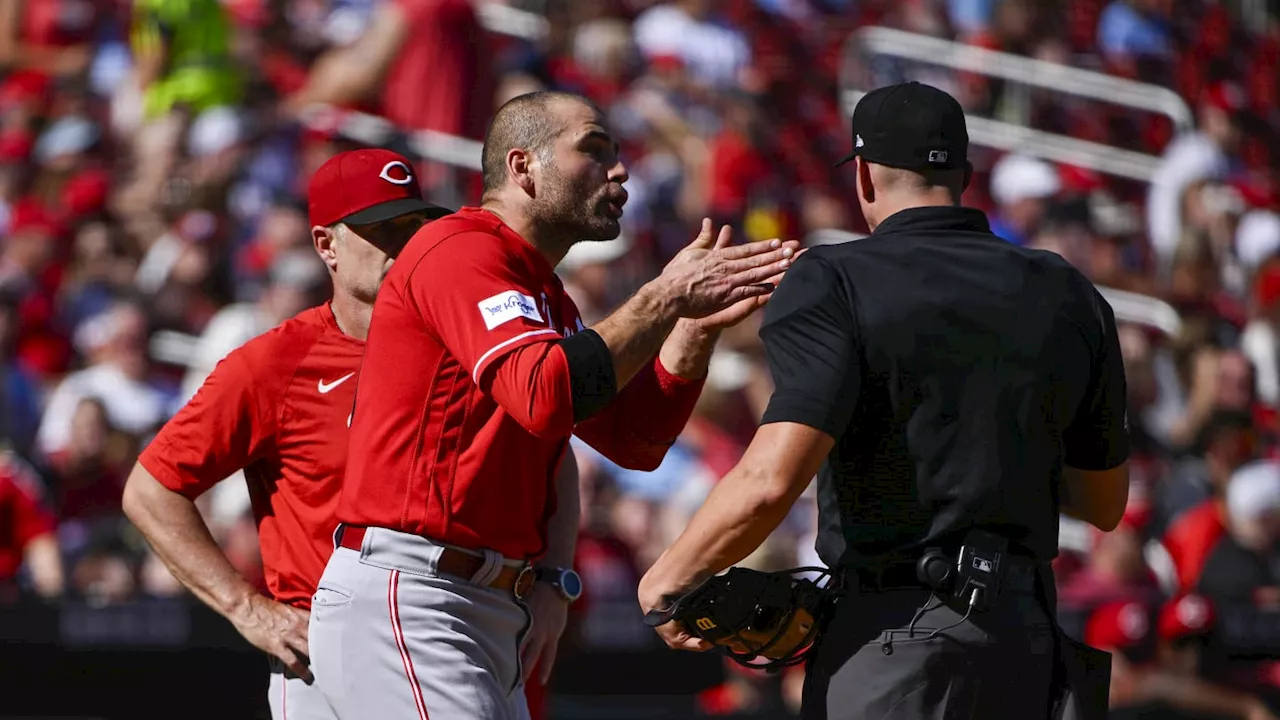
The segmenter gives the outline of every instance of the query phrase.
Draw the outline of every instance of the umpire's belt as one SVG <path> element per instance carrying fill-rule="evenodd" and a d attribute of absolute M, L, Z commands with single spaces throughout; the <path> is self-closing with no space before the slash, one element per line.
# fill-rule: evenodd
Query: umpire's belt
<path fill-rule="evenodd" d="M 863 592 L 880 592 L 892 590 L 918 589 L 929 589 L 919 576 L 916 562 L 895 561 L 865 566 L 847 566 L 842 569 L 847 581 L 856 579 L 858 589 Z M 1036 593 L 1036 573 L 1043 563 L 1016 556 L 1005 556 L 1006 566 L 1002 589 L 1006 592 L 1032 594 Z"/>
<path fill-rule="evenodd" d="M 436 564 L 436 572 L 455 576 L 469 581 L 480 572 L 485 562 L 484 557 L 447 547 L 441 547 L 441 552 Z M 496 578 L 489 582 L 487 586 L 501 591 L 510 592 L 518 599 L 523 599 L 532 587 L 535 579 L 535 573 L 530 565 L 526 563 L 519 566 L 503 566 Z M 338 546 L 361 552 L 367 528 L 363 526 L 344 525 L 340 528 Z"/>

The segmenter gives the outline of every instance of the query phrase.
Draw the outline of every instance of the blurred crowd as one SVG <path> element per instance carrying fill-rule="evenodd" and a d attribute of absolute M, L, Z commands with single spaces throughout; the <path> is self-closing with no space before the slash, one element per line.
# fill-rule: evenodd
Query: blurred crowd
<path fill-rule="evenodd" d="M 1150 183 L 977 146 L 967 204 L 986 210 L 997 233 L 1010 242 L 1059 252 L 1102 286 L 1156 297 L 1176 311 L 1176 321 L 1121 317 L 1134 448 L 1131 508 L 1117 532 L 1097 535 L 1065 519 L 1057 568 L 1062 608 L 1086 613 L 1085 640 L 1116 651 L 1114 707 L 1186 706 L 1177 690 L 1191 677 L 1256 718 L 1273 717 L 1251 699 L 1271 699 L 1280 687 L 1280 663 L 1223 660 L 1211 652 L 1216 609 L 1235 603 L 1280 610 L 1280 467 L 1280 207 L 1275 174 L 1280 126 L 1277 104 L 1280 22 L 1275 0 L 1169 0 L 511 0 L 505 4 L 546 22 L 516 23 L 487 0 L 0 0 L 0 439 L 0 599 L 28 592 L 105 604 L 183 592 L 119 512 L 122 483 L 141 448 L 229 350 L 326 296 L 328 276 L 310 246 L 303 195 L 310 173 L 334 152 L 354 146 L 339 133 L 344 110 L 378 114 L 405 131 L 431 130 L 476 141 L 498 103 L 544 86 L 586 93 L 606 110 L 631 175 L 622 238 L 577 247 L 558 269 L 589 323 L 604 316 L 690 239 L 701 217 L 731 223 L 744 241 L 784 236 L 822 244 L 863 230 L 848 171 L 831 166 L 850 144 L 840 82 L 864 87 L 917 78 L 952 91 L 970 112 L 1160 158 Z M 694 419 L 655 473 L 625 472 L 577 441 L 584 507 L 579 559 L 588 592 L 575 608 L 568 652 L 652 647 L 657 640 L 636 614 L 634 589 L 640 575 L 744 450 L 772 389 L 752 319 L 724 335 Z M 1164 116 L 899 59 L 845 53 L 852 32 L 876 24 L 1169 87 L 1191 107 L 1195 126 L 1180 130 Z M 784 711 L 799 702 L 798 676 L 732 672 L 696 700 L 705 715 Z M 245 484 L 233 478 L 199 501 L 212 530 L 244 575 L 262 581 Z M 808 493 L 783 526 L 748 563 L 764 569 L 814 565 L 815 508 Z M 478 202 L 478 173 L 424 160 L 418 173 L 432 199 L 454 207 Z"/>

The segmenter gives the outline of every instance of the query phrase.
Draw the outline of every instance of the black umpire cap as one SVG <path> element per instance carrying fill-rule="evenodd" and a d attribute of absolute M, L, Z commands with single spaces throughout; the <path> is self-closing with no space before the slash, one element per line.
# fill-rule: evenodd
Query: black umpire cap
<path fill-rule="evenodd" d="M 856 104 L 852 120 L 854 152 L 839 162 L 837 167 L 859 156 L 868 162 L 902 169 L 962 169 L 967 167 L 968 136 L 964 112 L 959 103 L 949 94 L 937 88 L 916 81 L 878 88 L 868 93 Z"/>

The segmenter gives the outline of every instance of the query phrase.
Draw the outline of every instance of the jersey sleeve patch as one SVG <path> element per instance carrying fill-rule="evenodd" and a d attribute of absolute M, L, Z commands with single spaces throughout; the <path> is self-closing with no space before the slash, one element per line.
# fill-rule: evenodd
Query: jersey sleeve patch
<path fill-rule="evenodd" d="M 497 294 L 483 300 L 477 304 L 487 329 L 491 330 L 507 322 L 522 317 L 540 323 L 544 322 L 534 298 L 515 289 L 511 289 Z"/>

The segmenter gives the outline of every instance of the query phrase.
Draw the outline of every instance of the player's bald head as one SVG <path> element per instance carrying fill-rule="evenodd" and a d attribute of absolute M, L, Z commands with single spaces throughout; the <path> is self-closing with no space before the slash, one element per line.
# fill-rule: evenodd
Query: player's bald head
<path fill-rule="evenodd" d="M 496 191 L 505 183 L 507 176 L 507 154 L 514 149 L 523 149 L 545 160 L 554 141 L 568 127 L 566 108 L 575 105 L 586 105 L 594 110 L 595 106 L 589 99 L 573 93 L 557 91 L 536 91 L 515 97 L 500 107 L 490 122 L 484 140 L 482 154 L 483 187 L 485 193 Z"/>

